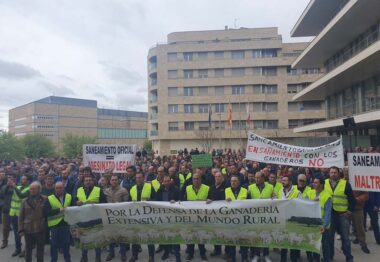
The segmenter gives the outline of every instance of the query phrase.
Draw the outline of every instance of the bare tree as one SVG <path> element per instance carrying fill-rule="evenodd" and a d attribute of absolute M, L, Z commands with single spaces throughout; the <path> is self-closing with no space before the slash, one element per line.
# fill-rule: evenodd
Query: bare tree
<path fill-rule="evenodd" d="M 195 131 L 195 135 L 200 139 L 200 143 L 199 143 L 202 148 L 206 153 L 210 153 L 213 147 L 215 136 L 214 130 L 210 128 L 206 130 L 199 130 Z"/>

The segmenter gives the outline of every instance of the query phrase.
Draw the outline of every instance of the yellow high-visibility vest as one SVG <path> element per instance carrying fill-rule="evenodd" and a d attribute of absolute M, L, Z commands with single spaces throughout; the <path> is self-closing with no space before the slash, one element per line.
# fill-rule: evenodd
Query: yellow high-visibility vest
<path fill-rule="evenodd" d="M 321 215 L 323 223 L 324 223 L 325 207 L 328 200 L 332 198 L 331 194 L 329 193 L 325 190 L 323 190 L 319 195 L 319 200 L 321 208 Z M 308 196 L 309 200 L 315 200 L 316 198 L 316 192 L 315 190 L 311 190 L 308 192 Z M 330 225 L 326 226 L 329 227 L 329 226 Z"/>
<path fill-rule="evenodd" d="M 52 209 L 52 210 L 69 207 L 71 203 L 72 199 L 72 197 L 70 194 L 66 193 L 65 196 L 65 200 L 63 206 L 60 200 L 53 194 L 53 195 L 48 196 L 48 200 Z M 62 220 L 66 221 L 66 220 L 63 213 L 59 213 L 59 214 L 53 216 L 49 216 L 48 219 L 48 227 L 52 227 L 58 225 Z"/>
<path fill-rule="evenodd" d="M 18 217 L 20 213 L 20 211 L 22 199 L 20 198 L 19 197 L 16 192 L 13 192 L 13 194 L 11 200 L 11 204 L 10 208 L 9 215 L 13 217 L 13 216 L 17 216 Z M 20 193 L 25 193 L 29 190 L 29 186 L 27 186 L 21 190 L 22 186 L 17 186 L 17 188 L 22 192 Z"/>
<path fill-rule="evenodd" d="M 234 201 L 235 200 L 247 200 L 248 190 L 242 187 L 241 187 L 238 195 L 237 198 L 235 196 L 233 192 L 231 187 L 229 187 L 225 189 L 225 197 L 226 199 L 230 199 Z"/>
<path fill-rule="evenodd" d="M 329 179 L 326 179 L 325 184 L 325 189 L 328 193 L 332 195 L 332 209 L 338 212 L 346 212 L 348 209 L 349 204 L 348 201 L 346 193 L 345 195 L 345 190 L 347 182 L 346 180 L 341 179 L 338 181 L 334 191 L 332 189 Z"/>
<path fill-rule="evenodd" d="M 293 185 L 291 190 L 292 192 L 288 195 L 286 199 L 293 199 L 298 198 L 298 197 L 300 193 L 297 187 L 298 186 Z M 279 199 L 283 199 L 284 195 L 283 188 L 280 192 L 280 193 L 278 197 Z"/>
<path fill-rule="evenodd" d="M 145 201 L 150 200 L 151 196 L 152 185 L 148 183 L 144 183 L 141 194 L 141 200 L 139 201 Z M 130 196 L 133 202 L 136 202 L 138 198 L 137 185 L 135 185 L 131 188 L 130 192 Z"/>
<path fill-rule="evenodd" d="M 155 179 L 151 181 L 151 185 L 152 185 L 156 193 L 158 191 L 161 186 L 161 183 L 156 179 Z"/>
<path fill-rule="evenodd" d="M 249 186 L 249 190 L 251 198 L 252 199 L 268 199 L 272 198 L 273 192 L 273 187 L 271 184 L 267 183 L 265 183 L 265 185 L 262 191 L 261 192 L 256 184 L 253 184 Z"/>
<path fill-rule="evenodd" d="M 99 203 L 100 199 L 100 187 L 94 186 L 91 192 L 88 197 L 87 199 L 85 192 L 85 191 L 83 187 L 80 187 L 77 192 L 77 199 L 83 203 L 84 204 Z"/>
<path fill-rule="evenodd" d="M 190 201 L 195 201 L 206 200 L 208 199 L 209 187 L 209 186 L 202 184 L 197 193 L 193 188 L 193 185 L 190 185 L 186 187 L 186 192 L 187 200 Z"/>

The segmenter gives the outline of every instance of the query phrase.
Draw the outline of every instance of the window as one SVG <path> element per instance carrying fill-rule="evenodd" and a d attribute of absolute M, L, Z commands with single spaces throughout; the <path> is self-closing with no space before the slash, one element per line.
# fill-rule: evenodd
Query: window
<path fill-rule="evenodd" d="M 194 122 L 184 122 L 184 126 L 185 130 L 194 130 Z"/>
<path fill-rule="evenodd" d="M 177 78 L 177 70 L 168 70 L 168 77 L 169 79 L 173 79 Z"/>
<path fill-rule="evenodd" d="M 178 94 L 178 88 L 176 87 L 169 87 L 168 90 L 168 96 L 177 96 Z"/>
<path fill-rule="evenodd" d="M 278 103 L 276 102 L 254 102 L 253 105 L 253 111 L 256 112 L 274 112 L 278 111 Z"/>
<path fill-rule="evenodd" d="M 288 111 L 299 111 L 299 103 L 297 102 L 288 102 Z"/>
<path fill-rule="evenodd" d="M 288 127 L 291 128 L 297 128 L 295 127 L 301 126 L 300 120 L 298 119 L 289 119 L 288 122 Z"/>
<path fill-rule="evenodd" d="M 169 103 L 168 108 L 168 113 L 178 113 L 178 104 L 172 104 L 170 105 Z"/>
<path fill-rule="evenodd" d="M 220 87 L 215 87 L 215 95 L 224 95 L 224 87 L 222 86 L 223 87 L 218 86 Z"/>
<path fill-rule="evenodd" d="M 208 111 L 209 105 L 205 104 L 199 104 L 199 113 L 208 113 Z"/>
<path fill-rule="evenodd" d="M 278 103 L 276 102 L 270 102 L 268 103 L 264 103 L 264 105 L 265 111 L 270 112 L 277 112 L 278 110 Z"/>
<path fill-rule="evenodd" d="M 209 128 L 209 122 L 207 121 L 201 121 L 203 122 L 199 122 L 199 130 L 208 130 Z"/>
<path fill-rule="evenodd" d="M 301 102 L 288 102 L 288 110 L 291 111 L 296 111 L 313 110 L 320 110 L 322 106 L 322 105 L 321 101 L 305 101 Z"/>
<path fill-rule="evenodd" d="M 262 56 L 262 50 L 260 49 L 256 50 L 253 50 L 252 53 L 252 57 L 255 58 L 261 58 Z"/>
<path fill-rule="evenodd" d="M 268 58 L 277 57 L 277 50 L 275 49 L 259 49 L 257 50 L 253 50 L 253 55 L 252 53 L 253 58 Z"/>
<path fill-rule="evenodd" d="M 198 77 L 201 78 L 208 78 L 208 69 L 202 69 L 198 70 Z"/>
<path fill-rule="evenodd" d="M 177 59 L 177 53 L 168 53 L 168 61 L 176 61 Z"/>
<path fill-rule="evenodd" d="M 266 120 L 265 123 L 266 127 L 265 125 L 265 128 L 270 129 L 277 129 L 278 127 L 278 120 Z"/>
<path fill-rule="evenodd" d="M 232 86 L 232 94 L 237 95 L 238 93 L 238 95 L 246 93 L 245 92 L 245 86 Z"/>
<path fill-rule="evenodd" d="M 137 138 L 135 139 L 147 138 L 147 130 L 145 129 L 132 129 L 112 128 L 98 128 L 97 131 L 97 137 L 100 139 L 120 139 Z M 51 135 L 46 135 L 49 136 Z"/>
<path fill-rule="evenodd" d="M 256 94 L 260 94 L 264 93 L 263 90 L 263 86 L 261 85 L 253 85 L 253 93 Z"/>
<path fill-rule="evenodd" d="M 246 108 L 244 103 L 235 103 L 233 104 L 232 105 L 232 111 L 235 112 L 246 112 Z"/>
<path fill-rule="evenodd" d="M 261 76 L 262 74 L 262 68 L 260 67 L 254 67 L 253 70 L 253 75 L 256 76 Z"/>
<path fill-rule="evenodd" d="M 184 70 L 184 78 L 187 79 L 193 78 L 193 70 Z"/>
<path fill-rule="evenodd" d="M 245 68 L 232 68 L 232 76 L 244 76 L 245 74 Z"/>
<path fill-rule="evenodd" d="M 278 87 L 276 86 L 278 85 L 266 85 L 265 88 L 265 93 L 268 94 L 277 94 Z"/>
<path fill-rule="evenodd" d="M 224 57 L 224 51 L 215 51 L 214 54 L 214 58 L 217 59 L 223 59 Z"/>
<path fill-rule="evenodd" d="M 277 74 L 277 68 L 275 67 L 263 67 L 262 70 L 262 75 L 265 76 L 276 76 Z"/>
<path fill-rule="evenodd" d="M 219 121 L 221 122 L 218 121 L 216 122 L 215 123 L 215 128 L 216 130 L 225 129 L 225 122 Z"/>
<path fill-rule="evenodd" d="M 194 105 L 190 104 L 185 104 L 184 107 L 184 112 L 187 113 L 194 113 Z"/>
<path fill-rule="evenodd" d="M 253 85 L 253 93 L 256 94 L 277 94 L 278 89 L 277 85 Z"/>
<path fill-rule="evenodd" d="M 224 77 L 224 69 L 215 69 L 214 72 L 215 77 Z"/>
<path fill-rule="evenodd" d="M 289 94 L 292 94 L 297 93 L 304 89 L 305 87 L 306 89 L 307 83 L 303 83 L 301 84 L 288 84 L 287 86 L 287 90 Z"/>
<path fill-rule="evenodd" d="M 255 120 L 253 121 L 254 127 L 254 129 L 277 129 L 278 127 L 278 120 Z"/>
<path fill-rule="evenodd" d="M 245 129 L 246 127 L 246 121 L 232 121 L 232 129 Z"/>
<path fill-rule="evenodd" d="M 267 58 L 277 57 L 277 50 L 275 49 L 265 49 L 263 50 L 262 51 L 262 57 Z"/>
<path fill-rule="evenodd" d="M 231 53 L 232 59 L 244 59 L 245 55 L 245 51 L 243 50 L 235 50 L 237 51 L 232 51 L 232 55 Z"/>
<path fill-rule="evenodd" d="M 193 88 L 194 87 L 184 87 L 184 96 L 193 96 L 194 95 Z"/>
<path fill-rule="evenodd" d="M 208 87 L 199 87 L 199 95 L 202 96 L 207 96 L 208 94 Z"/>
<path fill-rule="evenodd" d="M 215 112 L 217 113 L 221 113 L 225 112 L 225 104 L 217 103 L 219 104 L 215 104 Z"/>
<path fill-rule="evenodd" d="M 192 61 L 193 59 L 193 53 L 191 52 L 187 52 L 183 53 L 184 60 L 187 61 Z"/>
<path fill-rule="evenodd" d="M 203 60 L 208 58 L 208 52 L 198 52 L 198 59 L 202 59 Z"/>
<path fill-rule="evenodd" d="M 177 131 L 179 130 L 178 126 L 178 122 L 168 122 L 168 125 L 169 131 Z"/>

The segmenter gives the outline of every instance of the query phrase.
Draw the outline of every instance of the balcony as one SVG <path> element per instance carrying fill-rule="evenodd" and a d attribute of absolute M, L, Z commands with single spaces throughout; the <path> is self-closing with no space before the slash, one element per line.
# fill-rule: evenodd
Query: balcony
<path fill-rule="evenodd" d="M 149 71 L 149 73 L 155 72 L 157 69 L 157 63 L 149 63 L 148 69 Z"/>
<path fill-rule="evenodd" d="M 151 130 L 150 132 L 150 136 L 153 137 L 157 137 L 158 135 L 158 130 Z"/>
<path fill-rule="evenodd" d="M 350 46 L 340 53 L 327 61 L 325 64 L 326 71 L 327 73 L 331 71 L 344 63 L 361 52 L 369 47 L 373 44 L 380 40 L 380 24 L 378 24 L 375 30 L 370 31 L 369 33 L 365 34 L 363 39 L 354 43 L 349 45 Z"/>
<path fill-rule="evenodd" d="M 345 104 L 341 107 L 335 107 L 337 106 L 330 107 L 329 106 L 327 114 L 328 120 L 330 120 L 345 117 L 346 117 L 359 114 L 364 113 L 380 110 L 380 96 L 376 97 L 372 97 L 366 98 L 361 100 L 360 103 L 358 101 L 346 104 Z"/>

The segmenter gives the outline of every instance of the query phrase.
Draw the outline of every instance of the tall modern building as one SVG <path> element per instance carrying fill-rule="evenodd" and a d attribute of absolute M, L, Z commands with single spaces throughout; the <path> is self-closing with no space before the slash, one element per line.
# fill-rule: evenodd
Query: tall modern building
<path fill-rule="evenodd" d="M 147 112 L 140 112 L 98 108 L 96 100 L 91 100 L 51 96 L 9 110 L 9 131 L 17 136 L 23 136 L 29 134 L 38 134 L 48 137 L 58 148 L 62 148 L 62 139 L 67 134 L 82 135 L 96 137 L 99 143 L 113 144 L 120 143 L 136 144 L 142 146 L 147 137 Z"/>
<path fill-rule="evenodd" d="M 319 66 L 291 69 L 291 65 L 303 50 L 307 47 L 307 43 L 283 43 L 277 28 L 235 29 L 224 30 L 177 32 L 169 34 L 165 44 L 158 44 L 149 50 L 148 62 L 149 125 L 148 123 L 149 138 L 153 141 L 153 149 L 163 154 L 169 154 L 181 149 L 202 148 L 211 141 L 211 148 L 246 148 L 247 130 L 252 130 L 260 135 L 280 141 L 308 145 L 321 143 L 321 139 L 314 134 L 294 134 L 293 128 L 307 124 L 326 120 L 324 101 L 312 99 L 296 102 L 291 101 L 294 95 L 322 76 Z"/>
<path fill-rule="evenodd" d="M 327 115 L 327 119 L 324 121 L 295 128 L 295 132 L 301 134 L 305 132 L 326 131 L 333 135 L 344 135 L 346 147 L 363 146 L 380 146 L 380 0 L 336 0 L 322 1 L 312 0 L 304 11 L 291 33 L 293 37 L 308 36 L 316 36 L 310 44 L 292 64 L 293 68 L 320 67 L 324 70 L 325 74 L 301 91 L 294 95 L 293 101 L 312 100 L 325 100 Z"/>

